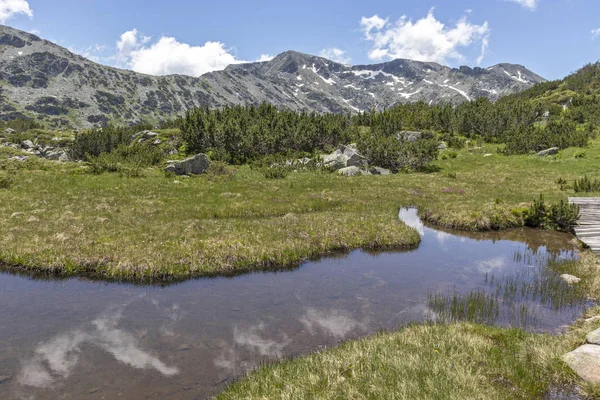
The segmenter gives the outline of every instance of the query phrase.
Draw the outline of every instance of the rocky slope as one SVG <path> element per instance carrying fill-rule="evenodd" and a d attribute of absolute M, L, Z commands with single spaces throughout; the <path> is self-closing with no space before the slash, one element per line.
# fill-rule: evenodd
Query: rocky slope
<path fill-rule="evenodd" d="M 205 74 L 199 77 L 176 75 L 157 77 L 100 65 L 73 53 L 64 48 L 31 34 L 0 25 L 0 118 L 9 119 L 27 116 L 45 121 L 56 127 L 63 125 L 86 127 L 110 122 L 131 123 L 143 121 L 155 122 L 175 116 L 194 106 L 219 107 L 230 104 L 257 104 L 264 101 L 293 110 L 340 113 L 385 108 L 400 103 L 423 101 L 430 103 L 450 102 L 456 104 L 485 95 L 494 100 L 504 95 L 524 90 L 544 79 L 519 65 L 499 64 L 485 69 L 464 67 L 456 69 L 433 63 L 399 59 L 381 64 L 348 66 L 319 57 L 288 51 L 267 62 L 231 65 L 224 70 Z"/>

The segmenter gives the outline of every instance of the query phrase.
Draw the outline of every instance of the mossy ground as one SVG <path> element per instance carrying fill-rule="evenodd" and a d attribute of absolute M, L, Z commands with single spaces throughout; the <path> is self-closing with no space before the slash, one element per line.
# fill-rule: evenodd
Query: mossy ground
<path fill-rule="evenodd" d="M 143 177 L 131 178 L 109 173 L 92 176 L 81 163 L 57 163 L 32 158 L 26 163 L 5 160 L 15 151 L 0 151 L 0 173 L 11 175 L 13 182 L 11 189 L 0 190 L 0 260 L 7 268 L 63 275 L 86 274 L 106 279 L 153 280 L 183 279 L 198 276 L 234 274 L 251 270 L 293 266 L 309 257 L 356 248 L 399 248 L 419 245 L 419 236 L 397 219 L 399 206 L 417 206 L 425 220 L 444 226 L 468 230 L 509 228 L 523 224 L 518 209 L 543 193 L 548 201 L 556 202 L 574 193 L 562 190 L 555 180 L 562 178 L 570 182 L 585 175 L 598 176 L 600 148 L 595 141 L 582 157 L 574 157 L 583 149 L 568 149 L 553 157 L 521 156 L 504 156 L 497 153 L 495 145 L 457 151 L 456 158 L 444 157 L 435 163 L 432 172 L 376 176 L 342 177 L 335 174 L 312 172 L 291 173 L 284 179 L 266 179 L 260 171 L 242 167 L 220 176 L 179 177 L 167 176 L 159 169 L 144 170 Z"/>

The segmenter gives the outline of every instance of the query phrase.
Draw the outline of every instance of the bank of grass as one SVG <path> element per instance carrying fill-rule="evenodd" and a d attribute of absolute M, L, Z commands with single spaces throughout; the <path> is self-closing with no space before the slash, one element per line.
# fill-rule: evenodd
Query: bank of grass
<path fill-rule="evenodd" d="M 376 176 L 343 177 L 327 173 L 291 173 L 284 179 L 266 179 L 260 171 L 245 167 L 221 176 L 179 177 L 167 176 L 158 168 L 143 169 L 140 177 L 132 178 L 113 173 L 92 175 L 81 162 L 60 164 L 32 159 L 27 162 L 7 161 L 8 153 L 0 154 L 0 173 L 12 177 L 11 188 L 0 192 L 0 261 L 5 268 L 68 276 L 85 274 L 105 279 L 152 280 L 184 279 L 197 276 L 220 275 L 293 266 L 309 257 L 356 248 L 398 248 L 418 246 L 420 236 L 397 220 L 397 210 L 402 205 L 416 205 L 425 219 L 443 226 L 470 230 L 507 228 L 521 225 L 523 220 L 517 209 L 528 205 L 543 192 L 548 202 L 557 202 L 573 194 L 571 189 L 562 191 L 558 179 L 570 182 L 583 176 L 598 176 L 600 151 L 597 141 L 589 148 L 564 150 L 558 156 L 543 158 L 535 156 L 502 156 L 494 145 L 456 151 L 456 156 L 437 161 L 432 172 Z"/>
<path fill-rule="evenodd" d="M 294 359 L 270 364 L 253 372 L 247 377 L 229 386 L 217 399 L 407 399 L 415 400 L 512 399 L 544 399 L 552 389 L 570 389 L 579 384 L 575 376 L 560 360 L 560 356 L 578 346 L 587 332 L 600 326 L 599 321 L 586 323 L 582 321 L 573 326 L 566 335 L 534 334 L 517 329 L 507 329 L 464 323 L 445 325 L 426 324 L 410 326 L 394 332 L 381 333 L 363 339 L 346 342 L 336 348 L 328 349 Z M 600 393 L 597 386 L 584 385 L 580 388 L 591 398 L 596 398 Z"/>

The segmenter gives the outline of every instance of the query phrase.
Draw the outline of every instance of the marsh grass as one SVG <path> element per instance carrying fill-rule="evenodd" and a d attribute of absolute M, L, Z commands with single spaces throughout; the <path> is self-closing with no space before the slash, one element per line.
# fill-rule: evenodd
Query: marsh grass
<path fill-rule="evenodd" d="M 434 293 L 429 295 L 429 306 L 442 322 L 470 322 L 484 324 L 495 324 L 500 323 L 525 329 L 536 328 L 538 317 L 535 311 L 538 305 L 558 313 L 563 309 L 577 306 L 582 307 L 587 303 L 588 296 L 584 287 L 577 285 L 568 285 L 555 270 L 564 268 L 563 263 L 576 263 L 580 261 L 564 260 L 558 261 L 555 256 L 551 261 L 553 268 L 547 268 L 546 263 L 535 265 L 529 265 L 512 274 L 499 276 L 486 273 L 481 288 L 465 293 Z M 527 253 L 516 253 L 514 257 L 517 262 L 523 261 L 527 263 L 532 261 Z"/>
<path fill-rule="evenodd" d="M 4 265 L 53 274 L 73 275 L 84 274 L 104 278 L 146 281 L 233 274 L 296 265 L 310 257 L 362 247 L 374 249 L 415 247 L 419 242 L 418 234 L 397 220 L 398 207 L 408 204 L 416 205 L 423 220 L 442 226 L 467 230 L 505 229 L 524 225 L 524 210 L 540 192 L 549 203 L 555 204 L 571 194 L 554 183 L 560 177 L 571 181 L 598 169 L 594 158 L 600 154 L 597 140 L 582 159 L 568 157 L 570 149 L 564 150 L 565 158 L 558 159 L 529 156 L 505 156 L 485 157 L 479 152 L 460 149 L 458 158 L 436 161 L 436 172 L 403 173 L 389 176 L 370 176 L 344 177 L 319 171 L 305 170 L 290 171 L 286 179 L 266 179 L 260 170 L 245 166 L 192 178 L 177 178 L 165 175 L 160 168 L 146 168 L 141 178 L 132 178 L 115 173 L 90 174 L 87 164 L 50 162 L 32 157 L 26 163 L 7 159 L 11 153 L 0 151 L 0 170 L 10 173 L 14 181 L 12 189 L 0 191 L 0 260 Z M 495 152 L 496 145 L 484 145 L 483 154 Z"/>

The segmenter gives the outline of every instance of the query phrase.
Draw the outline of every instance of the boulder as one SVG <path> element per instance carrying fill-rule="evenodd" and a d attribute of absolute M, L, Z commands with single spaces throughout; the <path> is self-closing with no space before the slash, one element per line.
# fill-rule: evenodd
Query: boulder
<path fill-rule="evenodd" d="M 21 146 L 26 149 L 30 149 L 34 148 L 34 145 L 32 141 L 30 140 L 24 140 L 23 142 L 22 140 Z"/>
<path fill-rule="evenodd" d="M 172 172 L 178 175 L 185 175 L 192 174 L 199 175 L 205 172 L 209 166 L 210 162 L 208 158 L 205 154 L 201 153 L 183 160 L 179 160 L 169 161 L 167 167 L 165 168 L 165 172 Z"/>
<path fill-rule="evenodd" d="M 561 359 L 567 364 L 585 381 L 593 383 L 600 383 L 600 346 L 590 344 L 586 344 L 579 347 L 573 351 L 566 354 Z"/>
<path fill-rule="evenodd" d="M 6 128 L 4 131 L 5 134 L 14 134 L 16 131 L 14 129 L 10 128 Z"/>
<path fill-rule="evenodd" d="M 559 148 L 557 147 L 553 147 L 539 152 L 538 155 L 539 156 L 541 157 L 550 155 L 554 155 L 558 153 L 559 152 Z"/>
<path fill-rule="evenodd" d="M 438 146 L 438 149 L 441 150 L 447 149 L 448 147 L 447 143 L 443 141 L 442 140 Z"/>
<path fill-rule="evenodd" d="M 334 170 L 338 170 L 347 167 L 348 157 L 342 153 L 339 149 L 334 152 L 328 155 L 323 158 L 323 165 Z"/>
<path fill-rule="evenodd" d="M 152 140 L 157 138 L 159 134 L 148 130 L 144 130 L 136 133 L 132 136 L 131 140 L 133 141 L 138 140 L 138 142 L 143 142 L 147 140 Z"/>
<path fill-rule="evenodd" d="M 342 154 L 347 157 L 346 165 L 348 166 L 365 167 L 369 164 L 367 158 L 360 154 L 354 147 L 348 146 L 340 146 L 340 151 L 342 151 Z"/>
<path fill-rule="evenodd" d="M 354 144 L 349 145 L 341 145 L 332 153 L 323 157 L 323 165 L 334 170 L 338 170 L 350 166 L 355 166 L 361 168 L 368 166 L 368 159 L 359 153 Z"/>
<path fill-rule="evenodd" d="M 409 142 L 413 142 L 417 141 L 422 138 L 422 134 L 421 132 L 413 131 L 402 131 L 396 135 L 399 140 L 403 140 Z"/>
<path fill-rule="evenodd" d="M 563 274 L 559 277 L 569 284 L 575 284 L 580 282 L 581 280 L 581 279 L 573 275 L 567 274 Z"/>
<path fill-rule="evenodd" d="M 370 174 L 375 175 L 390 175 L 391 173 L 391 171 L 383 168 L 378 167 L 374 167 L 369 169 Z"/>
<path fill-rule="evenodd" d="M 344 176 L 349 176 L 347 177 L 360 175 L 364 173 L 369 173 L 366 171 L 361 171 L 360 167 L 354 166 L 350 166 L 338 170 L 338 174 Z"/>
<path fill-rule="evenodd" d="M 157 138 L 153 141 L 153 145 L 160 145 L 162 142 L 162 140 L 158 138 Z"/>
<path fill-rule="evenodd" d="M 7 159 L 9 160 L 13 160 L 23 162 L 27 161 L 29 158 L 29 156 L 14 156 Z"/>
<path fill-rule="evenodd" d="M 65 150 L 57 149 L 56 150 L 52 150 L 45 153 L 43 157 L 49 160 L 62 161 L 67 161 L 69 160 L 69 156 L 67 154 Z"/>
<path fill-rule="evenodd" d="M 600 345 L 600 328 L 594 331 L 590 332 L 586 337 L 586 339 L 587 343 L 596 345 Z"/>

